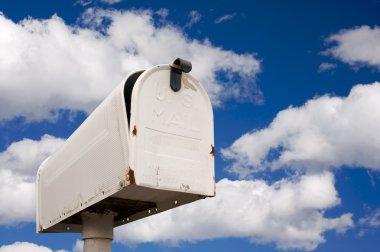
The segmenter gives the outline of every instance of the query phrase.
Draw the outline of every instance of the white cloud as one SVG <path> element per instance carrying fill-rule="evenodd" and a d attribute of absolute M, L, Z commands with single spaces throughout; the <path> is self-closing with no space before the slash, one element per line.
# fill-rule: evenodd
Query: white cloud
<path fill-rule="evenodd" d="M 337 66 L 336 64 L 325 62 L 324 62 L 319 65 L 318 72 L 324 72 L 335 69 Z"/>
<path fill-rule="evenodd" d="M 98 0 L 98 1 L 96 0 L 77 0 L 74 5 L 80 5 L 85 7 L 91 4 L 93 4 L 99 1 L 100 2 L 103 3 L 111 5 L 118 3 L 119 3 L 123 0 Z"/>
<path fill-rule="evenodd" d="M 0 200 L 1 204 L 0 213 L 0 225 L 6 225 L 28 221 L 34 220 L 35 214 L 35 184 L 27 178 L 23 178 L 22 176 L 18 176 L 14 174 L 8 170 L 0 170 L 0 181 L 2 181 L 0 185 Z"/>
<path fill-rule="evenodd" d="M 54 251 L 46 247 L 37 245 L 33 243 L 25 242 L 16 242 L 10 245 L 5 245 L 0 247 L 0 252 L 52 252 Z M 68 252 L 65 250 L 59 250 L 55 252 Z"/>
<path fill-rule="evenodd" d="M 38 141 L 27 139 L 11 144 L 6 150 L 0 153 L 0 200 L 1 204 L 0 211 L 0 225 L 8 225 L 28 221 L 33 221 L 35 218 L 35 175 L 39 166 L 43 160 L 53 153 L 65 140 L 46 135 Z"/>
<path fill-rule="evenodd" d="M 194 10 L 190 11 L 188 15 L 189 19 L 189 20 L 186 25 L 186 27 L 191 28 L 192 26 L 200 21 L 202 16 L 201 15 L 198 11 Z"/>
<path fill-rule="evenodd" d="M 31 177 L 35 175 L 40 164 L 45 159 L 60 146 L 63 144 L 64 140 L 60 138 L 56 138 L 52 136 L 48 135 L 44 135 L 40 141 L 29 139 L 24 139 L 21 141 L 12 143 L 6 150 L 0 153 L 0 170 L 9 170 L 16 174 Z"/>
<path fill-rule="evenodd" d="M 376 26 L 372 28 L 368 26 L 364 25 L 356 28 L 340 30 L 338 33 L 332 35 L 326 39 L 326 42 L 330 44 L 333 43 L 334 45 L 326 50 L 324 54 L 332 56 L 354 67 L 359 67 L 364 65 L 376 68 L 380 71 L 380 27 Z"/>
<path fill-rule="evenodd" d="M 218 18 L 214 21 L 215 24 L 219 24 L 226 21 L 231 20 L 237 15 L 235 11 L 234 13 L 226 14 Z"/>
<path fill-rule="evenodd" d="M 0 101 L 0 119 L 10 119 L 16 116 L 24 116 L 31 120 L 39 120 L 54 117 L 50 112 L 62 108 L 66 109 L 90 111 L 130 72 L 164 63 L 171 63 L 177 56 L 190 60 L 193 64 L 192 74 L 202 82 L 212 99 L 214 105 L 221 105 L 227 99 L 241 99 L 259 103 L 263 100 L 262 94 L 255 84 L 255 78 L 260 69 L 260 63 L 252 53 L 240 54 L 214 46 L 207 39 L 203 41 L 189 38 L 183 31 L 167 22 L 155 25 L 154 14 L 150 11 L 137 10 L 131 11 L 102 10 L 89 8 L 80 19 L 81 25 L 67 25 L 58 15 L 45 20 L 29 18 L 16 23 L 0 14 Z"/>
<path fill-rule="evenodd" d="M 84 243 L 83 240 L 76 240 L 76 242 L 74 246 L 73 247 L 72 251 L 75 252 L 83 252 Z"/>
<path fill-rule="evenodd" d="M 375 230 L 380 228 L 380 208 L 375 208 L 377 209 L 366 209 L 370 211 L 363 217 L 359 219 L 359 223 L 358 223 L 360 227 L 358 234 L 359 237 L 362 237 L 366 235 L 374 232 Z"/>
<path fill-rule="evenodd" d="M 233 161 L 228 170 L 242 177 L 250 176 L 254 173 L 268 168 L 277 169 L 284 167 L 290 167 L 294 169 L 303 168 L 314 170 L 337 168 L 342 166 L 363 167 L 380 170 L 380 135 L 378 131 L 380 123 L 380 83 L 376 82 L 370 85 L 357 85 L 353 87 L 347 97 L 336 97 L 327 95 L 309 100 L 301 107 L 290 107 L 278 113 L 270 125 L 266 128 L 248 133 L 243 135 L 230 146 L 222 151 L 224 157 Z"/>
<path fill-rule="evenodd" d="M 359 221 L 360 224 L 363 225 L 368 225 L 370 227 L 376 228 L 380 227 L 380 208 L 372 212 L 369 216 L 361 218 Z"/>
<path fill-rule="evenodd" d="M 118 3 L 119 3 L 123 0 L 100 0 L 101 2 L 112 5 Z"/>
<path fill-rule="evenodd" d="M 79 5 L 84 6 L 84 7 L 89 5 L 93 3 L 95 1 L 93 0 L 78 0 L 73 4 L 75 5 Z"/>
<path fill-rule="evenodd" d="M 168 17 L 169 13 L 169 9 L 163 8 L 161 8 L 154 13 L 156 14 L 162 19 L 166 19 Z"/>
<path fill-rule="evenodd" d="M 246 181 L 234 181 L 223 179 L 217 183 L 217 197 L 203 200 L 135 222 L 126 225 L 116 229 L 115 238 L 117 242 L 131 245 L 148 242 L 164 242 L 174 245 L 182 241 L 194 242 L 195 241 L 229 237 L 244 237 L 255 243 L 275 243 L 277 247 L 284 249 L 294 248 L 308 250 L 312 250 L 325 241 L 323 233 L 328 230 L 335 230 L 340 233 L 353 226 L 352 214 L 344 214 L 336 218 L 327 218 L 323 216 L 324 211 L 339 204 L 340 200 L 334 187 L 334 179 L 332 174 L 328 172 L 314 175 L 306 175 L 294 180 L 284 179 L 271 185 L 262 180 Z"/>

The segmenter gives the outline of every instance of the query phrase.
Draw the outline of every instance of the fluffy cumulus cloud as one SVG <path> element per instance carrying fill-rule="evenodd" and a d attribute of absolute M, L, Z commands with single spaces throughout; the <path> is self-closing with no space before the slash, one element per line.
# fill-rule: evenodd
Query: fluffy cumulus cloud
<path fill-rule="evenodd" d="M 0 153 L 0 200 L 1 204 L 0 211 L 0 224 L 8 225 L 21 222 L 34 220 L 35 216 L 35 175 L 39 166 L 43 160 L 53 153 L 65 140 L 46 135 L 38 141 L 27 139 L 11 144 L 6 150 Z"/>
<path fill-rule="evenodd" d="M 38 141 L 30 139 L 25 139 L 21 141 L 12 143 L 6 150 L 0 153 L 0 169 L 4 170 L 8 170 L 18 175 L 24 175 L 28 177 L 33 177 L 42 161 L 46 158 L 60 146 L 61 146 L 64 140 L 60 138 L 56 138 L 49 135 L 45 135 Z"/>
<path fill-rule="evenodd" d="M 125 11 L 94 9 L 89 8 L 75 25 L 67 25 L 58 15 L 44 20 L 28 18 L 16 23 L 0 13 L 0 98 L 0 120 L 8 119 L 18 116 L 23 116 L 30 120 L 39 120 L 53 117 L 52 111 L 63 109 L 91 111 L 122 79 L 126 74 L 158 64 L 171 63 L 177 56 L 190 60 L 193 64 L 192 74 L 202 82 L 210 95 L 214 105 L 221 105 L 224 100 L 234 98 L 260 103 L 264 100 L 255 83 L 255 78 L 260 69 L 260 63 L 252 53 L 240 54 L 214 46 L 207 39 L 202 41 L 190 38 L 180 29 L 153 12 L 141 10 Z"/>
<path fill-rule="evenodd" d="M 135 222 L 126 225 L 116 229 L 115 238 L 117 242 L 131 245 L 147 242 L 164 242 L 175 245 L 183 241 L 193 242 L 195 241 L 229 237 L 245 237 L 256 243 L 275 243 L 278 248 L 312 250 L 325 241 L 323 233 L 328 230 L 334 230 L 341 233 L 353 226 L 352 215 L 348 213 L 334 218 L 328 218 L 324 217 L 323 211 L 339 204 L 340 200 L 334 187 L 334 179 L 332 174 L 328 172 L 319 174 L 302 176 L 297 179 L 284 179 L 271 185 L 262 180 L 244 181 L 234 181 L 223 179 L 217 183 L 217 197 L 203 200 Z"/>
<path fill-rule="evenodd" d="M 330 48 L 325 51 L 324 54 L 330 55 L 352 66 L 357 67 L 364 66 L 362 65 L 373 67 L 380 71 L 380 27 L 376 26 L 372 28 L 364 25 L 364 26 L 357 27 L 350 29 L 346 29 L 339 31 L 339 32 L 328 37 L 326 41 L 329 44 L 334 44 Z"/>
<path fill-rule="evenodd" d="M 320 170 L 344 166 L 369 168 L 375 170 L 380 170 L 380 136 L 377 129 L 380 124 L 380 82 L 367 85 L 357 85 L 353 87 L 347 97 L 339 97 L 327 95 L 309 100 L 301 107 L 290 107 L 278 113 L 276 117 L 268 127 L 245 134 L 238 139 L 229 147 L 221 151 L 223 156 L 233 162 L 228 170 L 242 177 L 249 176 L 256 172 L 266 169 L 276 169 L 287 167 L 295 169 Z"/>
<path fill-rule="evenodd" d="M 46 247 L 37 245 L 33 243 L 25 242 L 16 242 L 14 243 L 9 245 L 5 245 L 0 247 L 0 252 L 45 252 L 53 252 L 53 250 L 50 249 Z M 59 251 L 55 251 L 56 252 L 69 252 L 65 250 L 57 250 Z"/>
<path fill-rule="evenodd" d="M 76 240 L 76 241 L 73 247 L 72 252 L 83 252 L 84 244 L 83 240 Z"/>

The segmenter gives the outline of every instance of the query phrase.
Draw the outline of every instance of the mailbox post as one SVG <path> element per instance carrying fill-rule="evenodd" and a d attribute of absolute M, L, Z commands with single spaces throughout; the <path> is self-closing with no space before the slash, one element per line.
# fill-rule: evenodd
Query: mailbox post
<path fill-rule="evenodd" d="M 84 252 L 106 252 L 111 251 L 111 242 L 113 238 L 113 221 L 114 217 L 112 213 L 99 213 L 85 212 L 81 214 L 83 227 L 82 234 L 82 238 L 84 241 Z"/>
<path fill-rule="evenodd" d="M 138 71 L 129 75 L 88 117 L 78 129 L 71 135 L 60 149 L 41 164 L 37 176 L 37 196 L 36 227 L 38 233 L 69 232 L 83 232 L 84 251 L 109 251 L 113 234 L 113 228 L 143 218 L 207 197 L 215 197 L 213 117 L 212 107 L 207 93 L 197 79 L 190 75 L 191 63 L 181 59 L 176 59 L 173 64 L 159 65 L 143 71 Z"/>

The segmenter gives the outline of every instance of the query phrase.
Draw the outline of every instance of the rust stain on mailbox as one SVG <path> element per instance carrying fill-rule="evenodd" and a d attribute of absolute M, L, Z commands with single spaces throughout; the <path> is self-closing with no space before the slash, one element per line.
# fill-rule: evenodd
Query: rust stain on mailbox
<path fill-rule="evenodd" d="M 137 129 L 135 125 L 132 132 L 133 136 L 136 136 L 137 134 Z"/>
<path fill-rule="evenodd" d="M 214 153 L 214 145 L 211 144 L 211 150 L 210 154 L 213 158 L 215 154 Z"/>
<path fill-rule="evenodd" d="M 134 172 L 130 167 L 128 173 L 128 178 L 130 185 L 135 185 L 136 183 L 135 179 Z"/>

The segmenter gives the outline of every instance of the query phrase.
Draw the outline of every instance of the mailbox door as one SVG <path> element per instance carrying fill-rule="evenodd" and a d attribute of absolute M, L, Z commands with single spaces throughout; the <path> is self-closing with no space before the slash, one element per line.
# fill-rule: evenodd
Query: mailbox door
<path fill-rule="evenodd" d="M 189 74 L 182 73 L 182 88 L 176 93 L 170 87 L 170 75 L 171 67 L 167 65 L 160 65 L 144 72 L 137 81 L 132 93 L 130 131 L 131 148 L 130 153 L 130 167 L 133 171 L 137 185 L 158 189 L 198 194 L 208 196 L 214 196 L 215 185 L 214 172 L 214 152 L 213 119 L 212 107 L 208 96 L 200 83 Z"/>

